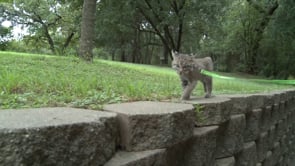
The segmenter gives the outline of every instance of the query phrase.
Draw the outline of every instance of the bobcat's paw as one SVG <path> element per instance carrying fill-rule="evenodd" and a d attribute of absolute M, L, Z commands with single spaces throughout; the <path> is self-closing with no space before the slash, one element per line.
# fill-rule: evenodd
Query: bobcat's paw
<path fill-rule="evenodd" d="M 182 100 L 189 100 L 191 98 L 188 96 L 183 96 L 179 99 Z"/>
<path fill-rule="evenodd" d="M 207 94 L 203 97 L 208 98 L 212 97 L 211 96 L 211 94 Z"/>

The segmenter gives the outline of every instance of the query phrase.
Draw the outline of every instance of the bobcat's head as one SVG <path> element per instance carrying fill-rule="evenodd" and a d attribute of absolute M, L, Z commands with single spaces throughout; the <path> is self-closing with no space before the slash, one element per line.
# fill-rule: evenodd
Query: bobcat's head
<path fill-rule="evenodd" d="M 189 74 L 189 72 L 193 71 L 195 67 L 193 62 L 193 58 L 191 56 L 184 54 L 179 53 L 175 51 L 172 51 L 173 60 L 172 63 L 172 68 L 176 70 L 179 75 L 185 75 Z"/>

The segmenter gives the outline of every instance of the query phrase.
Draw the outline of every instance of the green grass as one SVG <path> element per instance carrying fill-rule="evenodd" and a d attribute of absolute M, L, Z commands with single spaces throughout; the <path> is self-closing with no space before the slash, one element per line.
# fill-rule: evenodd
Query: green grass
<path fill-rule="evenodd" d="M 11 108 L 39 107 L 56 106 L 65 106 L 98 109 L 104 104 L 110 103 L 123 102 L 142 100 L 161 100 L 180 97 L 182 91 L 177 74 L 170 68 L 152 66 L 108 61 L 95 59 L 93 63 L 86 63 L 74 57 L 63 57 L 44 55 L 29 54 L 8 52 L 0 52 L 0 108 L 4 109 Z M 278 89 L 286 89 L 291 87 L 279 85 L 261 84 L 251 82 L 231 81 L 218 79 L 214 79 L 214 94 L 250 93 L 263 92 Z M 202 85 L 199 85 L 193 94 L 197 95 L 203 95 Z"/>

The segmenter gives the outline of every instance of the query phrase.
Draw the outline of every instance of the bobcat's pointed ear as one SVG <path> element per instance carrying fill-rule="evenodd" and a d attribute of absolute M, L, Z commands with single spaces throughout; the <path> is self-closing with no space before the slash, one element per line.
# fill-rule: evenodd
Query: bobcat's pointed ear
<path fill-rule="evenodd" d="M 171 53 L 174 60 L 178 55 L 178 52 L 173 50 L 172 49 Z"/>

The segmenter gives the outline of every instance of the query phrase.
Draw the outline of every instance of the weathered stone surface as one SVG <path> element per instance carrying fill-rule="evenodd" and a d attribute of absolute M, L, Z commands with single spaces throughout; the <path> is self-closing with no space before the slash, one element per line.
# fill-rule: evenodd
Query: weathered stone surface
<path fill-rule="evenodd" d="M 262 109 L 255 109 L 246 114 L 246 126 L 244 134 L 244 141 L 246 142 L 255 141 L 258 136 L 260 132 L 260 126 L 262 122 L 261 123 L 262 115 Z"/>
<path fill-rule="evenodd" d="M 288 152 L 288 142 L 287 137 L 288 139 L 287 135 L 283 135 L 281 139 L 280 138 L 281 150 L 281 154 L 284 154 Z"/>
<path fill-rule="evenodd" d="M 196 110 L 196 117 L 197 115 L 196 122 L 195 122 L 197 126 L 201 126 L 216 125 L 223 123 L 229 120 L 230 114 L 231 109 L 232 111 L 232 104 L 229 98 L 221 97 L 213 97 L 211 98 L 206 98 L 196 99 L 192 98 L 192 99 L 188 101 L 184 101 L 184 102 L 189 104 L 193 104 Z"/>
<path fill-rule="evenodd" d="M 232 156 L 243 149 L 244 138 L 243 137 L 246 124 L 245 120 L 245 116 L 246 115 L 243 114 L 239 115 L 235 115 L 231 116 L 230 120 L 226 123 L 220 127 L 219 137 L 217 143 L 216 159 L 217 158 L 221 158 L 228 157 Z"/>
<path fill-rule="evenodd" d="M 280 119 L 279 110 L 279 104 L 275 103 L 273 106 L 272 113 L 271 118 L 272 116 L 271 121 L 272 119 L 272 125 L 276 124 Z"/>
<path fill-rule="evenodd" d="M 226 98 L 230 98 L 231 99 L 232 107 L 231 112 L 232 116 L 234 114 L 244 114 L 252 110 L 252 104 L 250 102 L 249 97 L 252 95 L 246 94 L 237 94 L 233 95 L 221 95 Z"/>
<path fill-rule="evenodd" d="M 266 132 L 264 132 L 260 134 L 258 139 L 256 141 L 257 158 L 258 163 L 259 162 L 262 162 L 266 157 L 266 152 L 267 152 L 269 148 L 268 133 Z"/>
<path fill-rule="evenodd" d="M 261 93 L 259 94 L 255 94 L 248 97 L 249 103 L 251 103 L 251 105 L 252 109 L 256 109 L 265 107 L 267 103 L 267 97 L 265 96 L 269 96 L 268 95 Z"/>
<path fill-rule="evenodd" d="M 94 111 L 70 108 L 41 108 L 37 109 L 13 110 L 4 110 L 0 111 L 0 161 L 1 165 L 81 165 L 102 165 L 115 153 L 116 141 L 119 134 L 117 130 L 116 114 L 98 111 Z"/>
<path fill-rule="evenodd" d="M 272 152 L 272 157 L 274 162 L 272 163 L 277 164 L 278 164 L 278 162 L 281 156 L 282 155 L 281 150 L 280 142 L 275 142 L 274 145 Z"/>
<path fill-rule="evenodd" d="M 250 143 L 245 143 L 244 146 L 243 151 L 242 149 L 241 153 L 237 154 L 236 158 L 236 162 L 238 166 L 256 166 L 257 161 L 257 157 L 256 148 L 255 142 L 248 142 Z"/>
<path fill-rule="evenodd" d="M 134 152 L 118 151 L 112 159 L 107 162 L 104 166 L 168 166 L 166 162 L 166 150 L 164 149 L 155 149 L 157 150 L 153 150 Z"/>
<path fill-rule="evenodd" d="M 280 138 L 284 135 L 285 131 L 284 120 L 282 119 L 281 121 L 280 119 L 276 125 L 276 129 L 274 141 L 275 142 L 279 141 Z"/>
<path fill-rule="evenodd" d="M 287 128 L 291 128 L 292 126 L 292 124 L 294 120 L 292 114 L 292 112 L 288 112 L 286 119 L 286 123 L 285 127 Z"/>
<path fill-rule="evenodd" d="M 204 166 L 202 165 L 211 166 L 215 166 L 215 158 L 214 153 L 216 149 L 216 145 L 217 133 L 218 126 L 212 126 L 208 127 L 199 127 L 194 129 L 194 134 L 192 139 L 190 139 L 185 148 L 186 152 L 184 156 L 184 160 L 182 164 L 178 165 L 181 166 L 193 166 L 191 165 L 198 166 Z"/>
<path fill-rule="evenodd" d="M 278 118 L 281 119 L 285 116 L 286 113 L 285 108 L 285 101 L 280 101 L 279 106 L 279 113 Z"/>
<path fill-rule="evenodd" d="M 174 103 L 162 102 L 152 102 L 144 101 L 142 102 L 136 102 L 117 104 L 111 104 L 104 107 L 105 110 L 113 112 L 118 113 L 118 119 L 121 137 L 121 145 L 124 150 L 129 151 L 138 151 L 165 148 L 178 143 L 186 140 L 192 136 L 193 134 L 195 115 L 194 107 L 189 104 Z"/>
<path fill-rule="evenodd" d="M 260 123 L 261 128 L 260 128 L 262 132 L 267 131 L 271 125 L 272 124 L 271 119 L 272 108 L 271 106 L 267 106 L 263 108 L 261 119 L 261 125 Z"/>
<path fill-rule="evenodd" d="M 203 166 L 204 164 L 207 166 L 214 166 L 215 158 L 214 154 L 216 147 L 216 142 L 217 132 L 218 126 L 210 126 L 206 127 L 199 127 L 194 129 L 194 135 L 188 140 L 172 146 L 168 148 L 167 149 L 167 165 L 170 166 L 189 166 L 194 165 L 199 166 L 197 165 Z"/>
<path fill-rule="evenodd" d="M 287 163 L 286 166 L 294 166 L 295 164 L 295 157 L 293 154 L 293 156 L 287 159 L 286 160 L 284 163 Z"/>
<path fill-rule="evenodd" d="M 275 126 L 271 126 L 268 132 L 268 137 L 269 135 L 268 140 L 268 144 L 270 145 L 268 145 L 270 148 L 273 147 L 273 143 L 274 143 L 276 139 L 275 140 L 277 133 L 276 135 L 277 129 L 276 131 L 276 126 L 274 125 Z"/>
<path fill-rule="evenodd" d="M 235 158 L 233 157 L 229 157 L 227 158 L 217 159 L 216 162 L 216 166 L 235 166 Z"/>
<path fill-rule="evenodd" d="M 274 166 L 272 155 L 272 152 L 270 151 L 269 150 L 266 154 L 266 158 L 263 162 L 263 166 Z"/>

